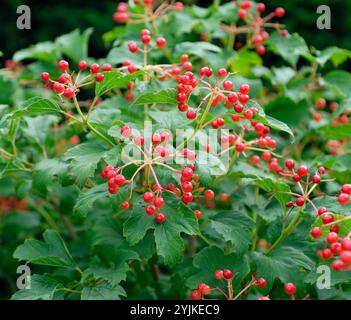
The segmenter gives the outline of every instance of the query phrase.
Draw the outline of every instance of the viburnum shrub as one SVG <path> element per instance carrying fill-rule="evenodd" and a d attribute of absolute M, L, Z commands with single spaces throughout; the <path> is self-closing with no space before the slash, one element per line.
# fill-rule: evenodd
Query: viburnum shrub
<path fill-rule="evenodd" d="M 179 2 L 133 1 L 118 3 L 112 18 L 118 25 L 103 35 L 103 40 L 110 49 L 106 57 L 95 59 L 88 55 L 88 42 L 92 29 L 73 32 L 17 52 L 1 71 L 0 119 L 0 229 L 2 233 L 0 255 L 5 262 L 0 274 L 14 275 L 19 263 L 25 263 L 32 269 L 31 288 L 16 291 L 8 287 L 5 295 L 17 299 L 224 299 L 228 300 L 315 299 L 345 299 L 349 290 L 351 265 L 351 243 L 350 98 L 351 74 L 342 70 L 333 70 L 351 57 L 349 50 L 333 47 L 322 50 L 310 48 L 297 33 L 287 31 L 281 20 L 287 12 L 281 7 L 270 12 L 265 4 L 252 1 L 238 1 L 222 4 L 217 0 L 209 8 L 186 6 Z M 331 283 L 335 288 L 327 293 L 318 285 L 321 266 L 330 270 Z M 6 276 L 10 284 L 16 279 Z"/>

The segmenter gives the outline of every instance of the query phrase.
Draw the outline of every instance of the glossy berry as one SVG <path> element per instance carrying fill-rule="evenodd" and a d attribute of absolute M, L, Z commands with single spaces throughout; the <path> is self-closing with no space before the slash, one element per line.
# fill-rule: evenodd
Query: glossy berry
<path fill-rule="evenodd" d="M 120 133 L 121 131 L 121 135 L 125 138 L 129 138 L 132 134 L 132 128 L 130 126 L 126 125 L 122 127 Z"/>
<path fill-rule="evenodd" d="M 346 194 L 351 195 L 351 184 L 346 184 L 342 186 L 341 191 L 341 192 Z"/>
<path fill-rule="evenodd" d="M 223 276 L 226 280 L 230 280 L 231 279 L 233 275 L 232 271 L 228 269 L 224 269 L 223 272 Z"/>
<path fill-rule="evenodd" d="M 342 249 L 345 250 L 351 251 L 351 239 L 349 238 L 344 238 L 341 242 Z"/>
<path fill-rule="evenodd" d="M 346 205 L 350 203 L 350 195 L 345 193 L 341 193 L 338 197 L 338 200 L 339 204 L 344 205 Z"/>
<path fill-rule="evenodd" d="M 295 163 L 294 160 L 289 159 L 289 161 L 288 159 L 285 163 L 286 168 L 290 170 L 291 170 L 295 167 Z"/>
<path fill-rule="evenodd" d="M 222 280 L 224 278 L 223 271 L 224 270 L 216 270 L 214 273 L 214 277 L 218 280 Z"/>
<path fill-rule="evenodd" d="M 149 203 L 153 201 L 154 200 L 154 196 L 152 192 L 145 192 L 143 195 L 143 199 L 145 203 Z"/>
<path fill-rule="evenodd" d="M 276 8 L 275 11 L 275 16 L 279 17 L 280 18 L 284 16 L 285 14 L 285 10 L 282 8 Z"/>
<path fill-rule="evenodd" d="M 284 286 L 285 293 L 288 295 L 294 295 L 296 293 L 297 289 L 295 284 L 291 283 L 286 283 Z"/>
<path fill-rule="evenodd" d="M 304 198 L 300 197 L 298 198 L 297 198 L 295 202 L 297 206 L 301 207 L 302 206 L 303 206 L 305 202 Z"/>
<path fill-rule="evenodd" d="M 316 175 L 312 177 L 312 182 L 315 184 L 319 184 L 321 180 L 320 176 Z"/>
<path fill-rule="evenodd" d="M 86 61 L 82 60 L 78 63 L 78 66 L 79 70 L 83 71 L 87 69 L 88 65 Z"/>
<path fill-rule="evenodd" d="M 338 234 L 334 232 L 329 232 L 326 238 L 326 239 L 328 243 L 333 243 L 338 241 L 339 239 L 339 238 Z"/>
<path fill-rule="evenodd" d="M 69 64 L 68 62 L 64 60 L 60 60 L 58 63 L 58 65 L 57 65 L 60 70 L 65 71 L 69 68 Z"/>
<path fill-rule="evenodd" d="M 146 205 L 145 212 L 148 213 L 146 214 L 150 216 L 155 214 L 156 212 L 157 211 L 155 206 L 153 205 L 148 205 L 147 207 Z"/>
<path fill-rule="evenodd" d="M 134 53 L 138 51 L 138 47 L 136 43 L 137 42 L 131 41 L 129 42 L 128 43 L 128 48 L 131 53 Z"/>
<path fill-rule="evenodd" d="M 264 288 L 266 286 L 267 282 L 264 278 L 259 278 L 258 280 L 257 278 L 256 285 L 260 288 Z"/>
<path fill-rule="evenodd" d="M 308 170 L 306 166 L 300 166 L 299 168 L 298 166 L 297 173 L 300 177 L 306 176 L 308 174 Z"/>
<path fill-rule="evenodd" d="M 95 78 L 96 82 L 100 82 L 104 81 L 105 77 L 105 75 L 101 73 L 97 73 L 95 76 Z"/>
<path fill-rule="evenodd" d="M 246 84 L 244 84 L 240 86 L 239 90 L 241 94 L 246 95 L 250 92 L 250 86 Z"/>
<path fill-rule="evenodd" d="M 166 41 L 167 40 L 161 37 L 157 39 L 156 42 L 156 46 L 159 48 L 165 47 L 167 43 Z"/>
<path fill-rule="evenodd" d="M 323 234 L 323 230 L 319 227 L 314 227 L 311 232 L 311 236 L 314 238 L 320 238 Z"/>
<path fill-rule="evenodd" d="M 160 208 L 165 204 L 163 203 L 165 203 L 163 198 L 161 197 L 157 197 L 154 199 L 154 203 L 155 207 Z"/>
<path fill-rule="evenodd" d="M 328 212 L 328 209 L 324 207 L 322 207 L 318 209 L 318 215 L 321 215 Z"/>
<path fill-rule="evenodd" d="M 102 67 L 102 71 L 107 72 L 112 70 L 112 66 L 109 64 L 104 64 Z"/>
<path fill-rule="evenodd" d="M 212 190 L 209 189 L 204 192 L 204 196 L 205 200 L 209 201 L 214 199 L 215 194 L 214 193 Z"/>
<path fill-rule="evenodd" d="M 226 77 L 228 73 L 226 69 L 222 68 L 223 69 L 219 69 L 218 72 L 218 76 L 224 78 L 222 77 Z"/>
<path fill-rule="evenodd" d="M 50 74 L 46 72 L 43 72 L 41 75 L 41 79 L 44 81 L 48 81 L 50 78 Z"/>
<path fill-rule="evenodd" d="M 162 213 L 158 213 L 155 218 L 155 220 L 159 223 L 164 223 L 166 220 L 166 216 Z"/>
<path fill-rule="evenodd" d="M 194 213 L 197 218 L 197 219 L 201 219 L 202 218 L 202 214 L 201 211 L 197 210 L 195 210 Z"/>
<path fill-rule="evenodd" d="M 55 82 L 52 87 L 54 91 L 58 94 L 62 94 L 63 93 L 65 89 L 63 85 L 57 82 Z"/>
<path fill-rule="evenodd" d="M 98 73 L 100 70 L 100 66 L 97 64 L 95 63 L 91 65 L 90 68 L 90 72 L 94 73 Z"/>
<path fill-rule="evenodd" d="M 264 3 L 258 3 L 257 6 L 257 10 L 259 13 L 263 13 L 265 11 L 266 7 Z"/>
<path fill-rule="evenodd" d="M 197 115 L 197 111 L 192 109 L 190 110 L 188 110 L 186 114 L 187 119 L 191 120 L 195 119 Z"/>
<path fill-rule="evenodd" d="M 191 295 L 191 299 L 195 301 L 200 300 L 202 297 L 202 295 L 200 291 L 199 290 L 196 290 L 192 291 Z"/>
<path fill-rule="evenodd" d="M 233 83 L 231 81 L 227 80 L 223 82 L 223 88 L 228 91 L 230 91 L 233 87 Z"/>
<path fill-rule="evenodd" d="M 128 201 L 124 201 L 121 205 L 122 208 L 125 209 L 129 209 L 130 205 Z"/>
<path fill-rule="evenodd" d="M 72 99 L 75 95 L 75 93 L 73 89 L 71 88 L 67 88 L 65 89 L 63 94 L 65 98 L 70 99 Z"/>

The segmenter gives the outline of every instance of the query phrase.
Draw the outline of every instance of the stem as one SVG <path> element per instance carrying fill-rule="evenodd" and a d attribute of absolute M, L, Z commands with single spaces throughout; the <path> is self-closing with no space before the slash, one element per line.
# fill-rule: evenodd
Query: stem
<path fill-rule="evenodd" d="M 284 229 L 283 230 L 281 234 L 278 238 L 273 244 L 267 251 L 266 254 L 268 254 L 271 252 L 282 243 L 287 236 L 293 231 L 296 226 L 295 224 L 298 219 L 300 214 L 302 211 L 303 207 L 300 207 L 291 221 L 288 226 Z"/>
<path fill-rule="evenodd" d="M 200 232 L 198 235 L 208 246 L 211 246 L 211 244 L 209 240 Z"/>
<path fill-rule="evenodd" d="M 220 2 L 222 1 L 218 0 L 214 0 L 213 4 L 213 8 L 216 10 L 218 10 L 219 5 L 220 7 Z"/>
<path fill-rule="evenodd" d="M 115 146 L 115 144 L 109 139 L 101 133 L 90 124 L 92 123 L 86 122 L 87 127 L 93 132 L 94 132 L 96 136 L 97 136 L 103 140 L 111 146 Z"/>

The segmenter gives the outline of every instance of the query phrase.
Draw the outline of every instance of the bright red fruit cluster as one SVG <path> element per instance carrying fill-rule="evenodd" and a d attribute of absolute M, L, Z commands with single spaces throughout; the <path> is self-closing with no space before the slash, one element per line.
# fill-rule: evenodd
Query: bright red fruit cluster
<path fill-rule="evenodd" d="M 96 82 L 100 82 L 104 81 L 105 77 L 104 73 L 100 73 L 100 66 L 95 63 L 90 66 L 90 74 L 85 75 L 84 77 L 80 78 L 82 72 L 86 71 L 88 68 L 87 62 L 83 60 L 79 62 L 78 67 L 79 71 L 76 76 L 74 72 L 70 73 L 68 72 L 70 67 L 68 62 L 64 60 L 60 60 L 57 65 L 59 70 L 63 72 L 58 78 L 57 81 L 52 80 L 48 72 L 43 72 L 41 75 L 41 79 L 47 83 L 49 83 L 52 90 L 56 92 L 57 95 L 62 96 L 68 99 L 74 98 L 79 91 L 81 87 L 86 86 L 92 84 Z M 106 72 L 112 70 L 111 64 L 104 64 L 101 69 L 102 71 Z"/>

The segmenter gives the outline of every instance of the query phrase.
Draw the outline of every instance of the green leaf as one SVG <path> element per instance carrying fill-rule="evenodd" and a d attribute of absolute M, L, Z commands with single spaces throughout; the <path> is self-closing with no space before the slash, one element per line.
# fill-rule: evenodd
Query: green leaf
<path fill-rule="evenodd" d="M 113 286 L 107 283 L 102 283 L 94 287 L 89 287 L 85 286 L 82 291 L 81 298 L 83 300 L 120 300 L 121 295 L 122 296 L 126 296 L 126 294 L 124 290 L 121 286 Z"/>
<path fill-rule="evenodd" d="M 59 233 L 53 230 L 46 230 L 43 236 L 44 242 L 42 241 L 31 239 L 26 241 L 15 250 L 13 257 L 21 261 L 26 261 L 30 262 L 34 264 L 51 266 L 72 268 L 76 268 L 76 264 L 68 250 L 64 242 Z"/>
<path fill-rule="evenodd" d="M 29 289 L 23 289 L 15 293 L 11 298 L 13 300 L 53 300 L 55 293 L 57 289 L 63 288 L 62 284 L 52 277 L 47 275 L 38 275 L 34 274 L 36 275 L 31 276 L 30 287 Z"/>
<path fill-rule="evenodd" d="M 89 39 L 93 31 L 93 28 L 88 28 L 82 33 L 77 29 L 67 34 L 61 36 L 56 39 L 56 43 L 61 51 L 67 56 L 77 63 L 81 60 L 88 58 L 88 47 Z"/>
<path fill-rule="evenodd" d="M 178 102 L 176 98 L 177 92 L 175 89 L 161 89 L 163 90 L 147 92 L 142 93 L 139 97 L 137 97 L 133 103 L 133 105 L 155 104 L 178 104 Z"/>
<path fill-rule="evenodd" d="M 255 185 L 256 185 L 267 192 L 271 192 L 275 195 L 274 196 L 279 202 L 285 208 L 285 204 L 290 201 L 290 195 L 284 193 L 291 192 L 290 188 L 288 184 L 277 181 L 275 181 L 272 179 L 267 178 L 265 179 L 259 179 L 255 180 Z"/>
<path fill-rule="evenodd" d="M 94 176 L 95 171 L 97 167 L 98 162 L 105 156 L 108 151 L 103 145 L 99 143 L 89 142 L 85 142 L 70 149 L 66 152 L 65 157 L 67 160 L 71 160 L 72 175 L 77 177 L 77 183 L 81 186 L 86 178 Z"/>
<path fill-rule="evenodd" d="M 25 117 L 23 118 L 27 125 L 27 127 L 23 128 L 24 133 L 30 138 L 34 140 L 37 144 L 41 146 L 45 145 L 46 139 L 50 136 L 51 132 L 49 130 L 50 127 L 53 123 L 58 121 L 58 117 L 51 115 L 42 115 L 44 116 L 39 116 L 31 118 L 32 117 Z"/>
<path fill-rule="evenodd" d="M 259 114 L 256 114 L 255 116 L 255 120 L 259 121 L 268 126 L 276 130 L 285 132 L 289 134 L 292 138 L 294 138 L 294 134 L 290 128 L 289 127 L 289 126 L 282 122 L 274 118 L 267 115 L 263 116 Z"/>
<path fill-rule="evenodd" d="M 351 138 L 351 125 L 349 122 L 348 124 L 340 125 L 336 126 L 330 125 L 319 128 L 318 129 L 322 134 L 323 132 L 323 136 L 325 139 L 342 140 L 347 140 L 350 136 Z"/>
<path fill-rule="evenodd" d="M 104 81 L 96 83 L 95 94 L 96 96 L 100 96 L 107 92 L 108 91 L 114 89 L 122 88 L 126 88 L 127 84 L 132 81 L 136 79 L 143 74 L 143 71 L 139 70 L 139 71 L 127 75 L 119 71 L 112 71 L 104 72 L 102 73 L 106 76 L 105 77 Z"/>
<path fill-rule="evenodd" d="M 92 209 L 94 204 L 99 200 L 107 198 L 109 194 L 107 189 L 108 189 L 106 184 L 102 184 L 93 187 L 84 192 L 84 191 L 81 192 L 78 197 L 74 206 L 74 213 L 80 217 L 85 218 L 87 215 L 90 209 Z"/>
<path fill-rule="evenodd" d="M 33 180 L 33 184 L 38 190 L 42 192 L 46 192 L 47 188 L 53 181 L 54 176 L 62 176 L 66 174 L 67 170 L 67 164 L 66 164 L 58 159 L 46 159 L 48 160 L 43 160 L 36 164 L 34 169 Z"/>
<path fill-rule="evenodd" d="M 328 196 L 324 196 L 322 197 L 318 197 L 315 199 L 313 201 L 317 207 L 324 207 L 328 208 L 328 211 L 332 213 L 347 215 L 351 215 L 351 203 L 347 205 L 340 205 L 337 200 L 336 197 Z"/>
<path fill-rule="evenodd" d="M 351 58 L 351 51 L 344 49 L 336 47 L 329 47 L 321 51 L 318 51 L 316 55 L 317 55 L 316 61 L 321 65 L 323 66 L 329 61 L 333 62 L 334 67 L 337 67 L 348 59 Z"/>
<path fill-rule="evenodd" d="M 57 54 L 57 45 L 52 42 L 46 41 L 48 42 L 42 42 L 25 49 L 20 50 L 15 53 L 13 57 L 14 62 L 22 61 L 26 59 L 34 59 L 46 61 L 55 63 L 58 57 Z"/>
<path fill-rule="evenodd" d="M 209 224 L 207 233 L 211 235 L 211 231 L 215 233 L 216 237 L 222 240 L 231 242 L 234 249 L 238 254 L 244 253 L 248 248 L 251 242 L 251 236 L 253 227 L 254 228 L 255 224 L 253 220 L 245 214 L 238 212 L 224 212 L 226 211 L 218 213 L 214 216 Z"/>
<path fill-rule="evenodd" d="M 291 247 L 281 246 L 268 255 L 262 254 L 264 253 L 254 252 L 252 253 L 252 257 L 253 261 L 256 266 L 256 270 L 258 277 L 262 277 L 266 279 L 269 285 L 272 286 L 275 279 L 280 279 L 283 283 L 292 282 L 297 278 L 299 274 L 305 270 L 311 270 L 314 266 L 314 262 L 301 251 Z"/>
<path fill-rule="evenodd" d="M 159 125 L 159 128 L 174 131 L 178 128 L 180 128 L 184 127 L 191 122 L 182 114 L 176 109 L 169 111 L 151 110 L 148 112 L 149 116 Z"/>
<path fill-rule="evenodd" d="M 191 54 L 199 57 L 202 58 L 209 52 L 213 52 L 218 54 L 222 52 L 221 48 L 208 42 L 185 42 L 177 44 L 174 51 L 176 56 L 180 56 L 182 54 Z"/>
<path fill-rule="evenodd" d="M 272 51 L 280 56 L 293 66 L 295 66 L 300 56 L 307 55 L 309 52 L 309 50 L 304 39 L 297 34 L 290 35 L 290 34 L 284 37 L 278 32 L 274 32 L 271 36 L 267 44 Z"/>
<path fill-rule="evenodd" d="M 221 285 L 214 277 L 214 272 L 219 269 L 227 269 L 232 270 L 233 274 L 238 273 L 234 278 L 233 283 L 234 290 L 238 293 L 241 281 L 247 276 L 250 270 L 247 256 L 238 255 L 233 253 L 226 255 L 219 247 L 209 247 L 202 250 L 194 257 L 193 262 L 194 268 L 193 275 L 187 279 L 186 284 L 190 289 L 195 289 L 199 284 L 203 282 L 213 287 L 217 287 Z"/>
<path fill-rule="evenodd" d="M 324 78 L 325 82 L 328 84 L 344 97 L 349 97 L 350 95 L 351 79 L 351 74 L 348 72 L 340 70 L 336 70 L 329 72 Z"/>

